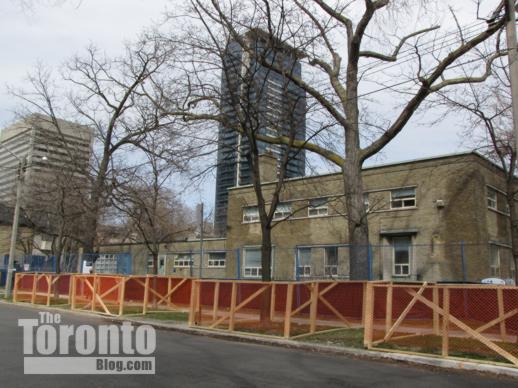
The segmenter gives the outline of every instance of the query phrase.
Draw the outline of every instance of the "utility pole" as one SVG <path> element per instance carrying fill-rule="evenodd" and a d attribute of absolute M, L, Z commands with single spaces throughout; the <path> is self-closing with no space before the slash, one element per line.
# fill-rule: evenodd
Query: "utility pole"
<path fill-rule="evenodd" d="M 19 220 L 21 203 L 22 199 L 23 189 L 23 184 L 25 172 L 26 164 L 26 159 L 24 159 L 19 162 L 17 180 L 16 199 L 13 218 L 11 236 L 9 256 L 6 283 L 5 293 L 5 297 L 8 298 L 11 296 L 12 284 L 12 277 L 14 270 L 14 263 L 16 251 L 16 247 L 18 232 Z"/>
<path fill-rule="evenodd" d="M 515 139 L 515 149 L 518 150 L 518 59 L 517 44 L 516 23 L 515 4 L 515 0 L 505 0 L 505 5 L 506 17 L 507 21 L 506 28 L 506 35 L 508 54 L 509 70 L 511 86 L 512 105 L 513 125 L 513 131 Z"/>

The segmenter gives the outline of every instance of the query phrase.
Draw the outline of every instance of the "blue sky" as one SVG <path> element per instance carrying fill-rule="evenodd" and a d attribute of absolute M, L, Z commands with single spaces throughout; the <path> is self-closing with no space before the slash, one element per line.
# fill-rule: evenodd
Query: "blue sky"
<path fill-rule="evenodd" d="M 58 6 L 39 5 L 29 9 L 21 9 L 19 0 L 2 0 L 0 4 L 0 46 L 2 54 L 0 77 L 0 125 L 4 126 L 13 119 L 12 111 L 16 109 L 16 102 L 7 94 L 6 85 L 21 86 L 26 75 L 39 61 L 51 67 L 58 66 L 91 42 L 111 55 L 116 55 L 121 49 L 123 42 L 132 40 L 141 29 L 160 19 L 164 9 L 176 6 L 179 2 L 163 0 L 82 0 L 73 0 L 65 1 Z M 412 119 L 401 134 L 383 150 L 382 154 L 368 164 L 383 163 L 457 152 L 467 149 L 460 141 L 461 120 L 450 117 L 432 126 L 422 117 Z M 210 209 L 213 205 L 213 183 L 208 181 L 200 192 L 191 192 L 186 194 L 186 200 L 191 204 L 204 200 Z M 473 21 L 473 15 L 467 16 L 461 6 L 456 6 L 467 23 Z M 440 111 L 427 112 L 427 117 L 443 115 Z"/>

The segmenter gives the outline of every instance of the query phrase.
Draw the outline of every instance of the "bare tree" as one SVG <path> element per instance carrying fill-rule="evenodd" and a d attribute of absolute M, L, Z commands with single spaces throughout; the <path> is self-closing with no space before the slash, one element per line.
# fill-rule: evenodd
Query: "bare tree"
<path fill-rule="evenodd" d="M 442 92 L 436 97 L 436 102 L 446 106 L 450 114 L 463 115 L 466 119 L 465 130 L 462 136 L 470 145 L 500 167 L 503 171 L 506 183 L 505 192 L 505 201 L 507 208 L 498 209 L 509 214 L 513 260 L 515 268 L 518 268 L 518 209 L 516 201 L 518 190 L 516 177 L 517 163 L 516 143 L 513 128 L 513 121 L 511 107 L 512 102 L 510 82 L 506 61 L 498 61 L 490 78 L 483 84 L 469 84 L 455 90 Z M 515 270 L 515 280 L 518 285 L 518 274 Z"/>
<path fill-rule="evenodd" d="M 77 56 L 68 62 L 61 75 L 63 80 L 58 83 L 54 81 L 50 72 L 40 67 L 33 75 L 29 76 L 30 90 L 13 91 L 14 95 L 22 99 L 27 110 L 44 114 L 52 123 L 56 131 L 62 134 L 60 117 L 90 127 L 94 132 L 93 156 L 90 164 L 86 166 L 77 164 L 68 167 L 88 177 L 88 194 L 85 198 L 85 205 L 84 233 L 81 239 L 85 253 L 94 252 L 98 223 L 104 207 L 109 205 L 116 177 L 132 161 L 121 155 L 138 148 L 148 134 L 162 129 L 168 124 L 167 119 L 157 115 L 148 107 L 146 86 L 153 84 L 152 78 L 160 72 L 170 54 L 171 47 L 163 48 L 157 41 L 150 39 L 144 39 L 127 47 L 123 56 L 110 59 L 94 47 L 89 47 L 84 56 Z M 65 147 L 66 152 L 71 147 Z"/>
<path fill-rule="evenodd" d="M 499 32 L 505 23 L 501 4 L 486 23 L 468 34 L 454 31 L 442 36 L 438 35 L 439 26 L 432 24 L 409 30 L 414 23 L 404 23 L 412 17 L 420 16 L 425 11 L 426 3 L 413 4 L 396 0 L 375 0 L 327 2 L 323 0 L 258 0 L 240 1 L 192 0 L 189 15 L 213 38 L 211 47 L 200 41 L 189 52 L 204 49 L 208 52 L 221 52 L 219 42 L 236 41 L 244 52 L 260 65 L 282 74 L 307 93 L 318 119 L 324 115 L 330 122 L 329 126 L 318 125 L 311 137 L 305 140 L 294 139 L 289 136 L 254 134 L 256 140 L 298 148 L 318 154 L 338 167 L 343 178 L 349 241 L 351 245 L 350 279 L 368 279 L 368 247 L 369 241 L 367 215 L 363 203 L 362 165 L 365 161 L 379 152 L 400 133 L 429 96 L 442 90 L 462 84 L 483 82 L 489 76 L 493 62 L 499 57 L 505 55 L 505 51 L 488 51 L 481 57 L 472 50 Z M 265 32 L 268 41 L 281 43 L 293 48 L 292 55 L 302 62 L 305 70 L 304 76 L 286 70 L 270 57 L 259 55 L 244 39 L 245 31 L 259 29 Z M 199 72 L 189 79 L 189 93 L 182 106 L 185 119 L 193 119 L 202 109 L 208 120 L 220 119 L 214 106 L 211 115 L 207 114 L 211 100 L 200 96 L 199 89 L 205 92 L 215 90 L 209 79 L 203 79 L 201 88 L 193 91 L 192 85 L 201 79 Z M 372 120 L 373 94 L 383 90 L 397 94 L 397 101 L 390 114 L 377 120 Z M 456 72 L 461 60 L 475 64 L 478 71 L 466 76 Z M 318 136 L 325 132 L 335 141 L 319 141 Z M 368 89 L 362 94 L 359 87 L 364 83 Z M 431 42 L 420 42 L 426 36 L 432 36 Z M 375 60 L 382 70 L 372 68 Z M 384 48 L 393 46 L 389 53 L 384 53 Z M 336 139 L 340 139 L 341 145 L 336 147 Z M 373 84 L 382 86 L 373 90 Z"/>
<path fill-rule="evenodd" d="M 277 212 L 286 180 L 300 165 L 305 150 L 292 147 L 292 142 L 304 139 L 306 105 L 305 92 L 292 82 L 284 73 L 296 73 L 301 71 L 292 49 L 260 30 L 247 30 L 241 38 L 248 49 L 264 61 L 268 58 L 281 65 L 282 72 L 260 65 L 258 60 L 247 60 L 245 51 L 240 48 L 240 42 L 224 31 L 217 35 L 206 24 L 204 33 L 193 36 L 162 36 L 162 40 L 166 43 L 181 47 L 178 58 L 173 59 L 173 66 L 185 83 L 171 85 L 161 93 L 167 102 L 160 107 L 169 115 L 182 117 L 187 125 L 206 126 L 210 120 L 218 124 L 218 165 L 237 164 L 236 181 L 240 184 L 251 184 L 254 189 L 261 230 L 261 242 L 262 280 L 271 281 L 272 229 L 286 219 L 289 215 L 280 216 Z M 263 140 L 273 134 L 290 140 L 285 144 L 269 144 Z M 274 159 L 270 173 L 266 175 L 261 161 L 262 157 Z M 274 186 L 264 190 L 265 175 L 273 176 Z M 249 181 L 243 182 L 240 170 L 247 170 Z M 210 131 L 215 132 L 213 127 L 205 130 L 206 137 L 210 139 Z M 303 175 L 304 167 L 298 175 Z M 192 12 L 198 12 L 195 6 Z"/>
<path fill-rule="evenodd" d="M 146 160 L 141 167 L 134 170 L 127 177 L 120 177 L 112 200 L 113 206 L 121 212 L 124 217 L 128 235 L 145 244 L 152 258 L 154 275 L 158 274 L 158 256 L 161 244 L 182 237 L 195 230 L 192 215 L 185 206 L 169 187 L 175 175 L 186 170 L 187 163 L 186 158 L 191 148 L 181 151 L 170 142 L 164 142 L 165 137 L 154 133 L 141 143 L 140 147 L 146 149 L 145 156 Z"/>

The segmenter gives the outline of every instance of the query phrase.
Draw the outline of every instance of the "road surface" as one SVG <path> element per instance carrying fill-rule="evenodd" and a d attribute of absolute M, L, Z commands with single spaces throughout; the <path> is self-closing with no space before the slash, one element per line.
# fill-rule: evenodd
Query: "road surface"
<path fill-rule="evenodd" d="M 79 388 L 110 387 L 276 387 L 468 387 L 491 387 L 502 384 L 518 387 L 518 380 L 495 378 L 474 373 L 458 373 L 392 363 L 355 359 L 342 356 L 326 355 L 275 347 L 229 341 L 168 331 L 157 331 L 156 375 L 24 375 L 22 347 L 22 328 L 16 324 L 19 318 L 37 318 L 38 310 L 29 307 L 0 303 L 0 387 L 53 387 Z M 78 325 L 82 323 L 95 324 L 107 323 L 101 317 L 87 316 L 70 313 L 62 313 L 63 323 Z"/>

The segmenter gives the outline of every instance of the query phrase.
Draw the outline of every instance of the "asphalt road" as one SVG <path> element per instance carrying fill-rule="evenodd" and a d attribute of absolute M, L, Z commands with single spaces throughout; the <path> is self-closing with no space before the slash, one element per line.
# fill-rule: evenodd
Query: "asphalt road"
<path fill-rule="evenodd" d="M 0 387 L 74 387 L 147 387 L 291 387 L 435 387 L 492 387 L 497 385 L 518 386 L 518 380 L 498 379 L 472 373 L 457 373 L 391 363 L 352 359 L 347 357 L 323 355 L 295 350 L 229 341 L 168 331 L 157 331 L 156 375 L 23 375 L 22 330 L 17 324 L 18 318 L 38 318 L 37 309 L 0 303 Z M 102 324 L 104 319 L 68 313 L 63 313 L 63 323 L 77 325 L 81 323 Z"/>

